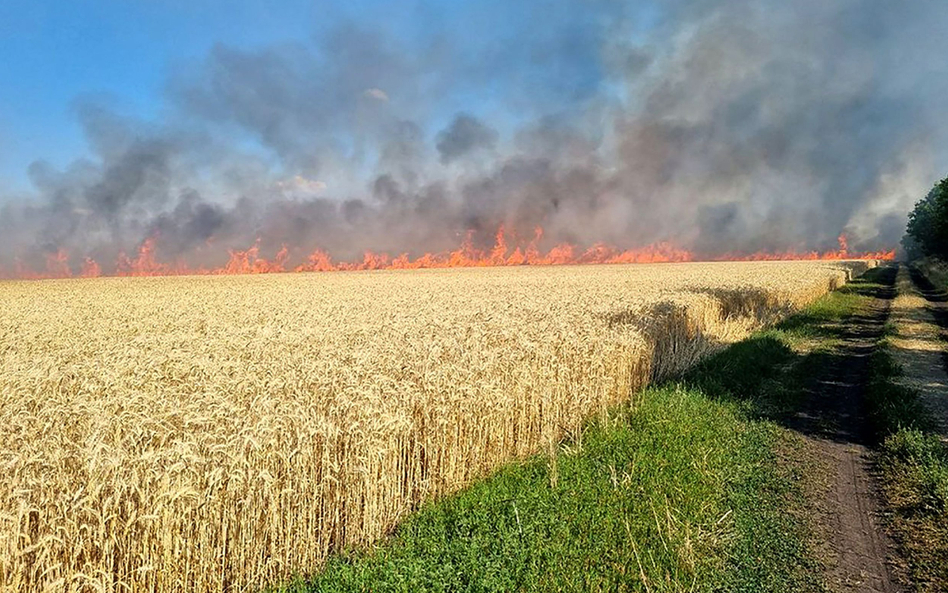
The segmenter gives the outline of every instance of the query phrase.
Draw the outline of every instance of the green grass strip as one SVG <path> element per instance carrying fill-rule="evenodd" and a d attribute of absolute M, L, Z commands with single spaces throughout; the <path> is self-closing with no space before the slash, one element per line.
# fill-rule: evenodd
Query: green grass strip
<path fill-rule="evenodd" d="M 869 411 L 876 437 L 880 442 L 878 461 L 887 505 L 890 511 L 889 522 L 905 554 L 916 591 L 937 592 L 948 591 L 948 446 L 941 435 L 937 434 L 930 415 L 916 392 L 896 384 L 894 380 L 902 371 L 884 348 L 874 354 L 868 399 Z"/>

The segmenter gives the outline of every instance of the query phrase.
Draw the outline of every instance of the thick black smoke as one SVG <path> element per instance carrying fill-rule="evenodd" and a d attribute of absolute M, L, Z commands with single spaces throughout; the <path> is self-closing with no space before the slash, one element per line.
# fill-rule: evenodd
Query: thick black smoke
<path fill-rule="evenodd" d="M 134 121 L 91 103 L 77 109 L 93 154 L 60 171 L 38 161 L 29 169 L 36 195 L 0 201 L 0 269 L 13 269 L 17 262 L 42 270 L 48 255 L 67 249 L 73 266 L 89 255 L 108 269 L 120 251 L 132 253 L 148 237 L 156 237 L 160 257 L 207 265 L 220 264 L 228 248 L 247 248 L 259 239 L 263 254 L 288 244 L 298 259 L 317 246 L 341 258 L 360 257 L 363 250 L 418 253 L 454 248 L 468 230 L 486 244 L 500 224 L 525 238 L 542 225 L 546 243 L 607 241 L 625 249 L 665 240 L 707 255 L 742 251 L 835 248 L 837 235 L 845 230 L 854 249 L 875 249 L 897 245 L 907 211 L 948 165 L 948 144 L 942 106 L 948 93 L 948 55 L 940 38 L 948 23 L 948 6 L 942 2 L 681 0 L 639 11 L 613 2 L 566 0 L 540 4 L 529 31 L 516 31 L 479 47 L 436 33 L 409 47 L 384 31 L 344 26 L 319 41 L 247 51 L 217 45 L 202 62 L 176 72 L 168 84 L 168 115 L 156 122 Z M 483 114 L 461 97 L 491 99 Z"/>

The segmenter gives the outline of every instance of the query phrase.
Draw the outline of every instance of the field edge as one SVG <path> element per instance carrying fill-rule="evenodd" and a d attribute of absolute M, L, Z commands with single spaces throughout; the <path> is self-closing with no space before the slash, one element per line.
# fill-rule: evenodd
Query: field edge
<path fill-rule="evenodd" d="M 846 289 L 832 292 L 783 322 L 723 350 L 681 376 L 640 392 L 635 406 L 621 405 L 590 424 L 555 452 L 504 466 L 499 472 L 454 495 L 425 505 L 397 528 L 392 537 L 369 549 L 351 549 L 330 559 L 323 571 L 278 588 L 284 592 L 369 590 L 378 591 L 429 590 L 456 591 L 631 589 L 640 590 L 822 591 L 824 585 L 818 576 L 822 565 L 808 489 L 813 466 L 799 438 L 781 423 L 803 403 L 806 379 L 815 360 L 799 352 L 824 347 L 813 343 L 822 323 L 843 320 L 865 306 L 868 297 L 859 294 L 859 283 L 871 284 L 872 272 Z"/>

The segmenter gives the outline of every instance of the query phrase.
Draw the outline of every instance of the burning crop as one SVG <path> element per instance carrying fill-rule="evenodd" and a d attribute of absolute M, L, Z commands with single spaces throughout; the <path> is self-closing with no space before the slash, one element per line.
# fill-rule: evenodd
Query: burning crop
<path fill-rule="evenodd" d="M 543 229 L 538 227 L 529 241 L 513 241 L 501 226 L 495 234 L 493 247 L 477 248 L 473 241 L 474 232 L 468 232 L 458 249 L 437 253 L 425 253 L 413 258 L 407 253 L 396 255 L 366 251 L 360 261 L 336 261 L 327 251 L 316 249 L 306 255 L 302 261 L 293 266 L 291 249 L 285 244 L 269 259 L 262 255 L 259 238 L 250 248 L 242 250 L 227 250 L 227 262 L 217 267 L 193 266 L 180 259 L 170 262 L 161 261 L 156 255 L 157 238 L 151 237 L 143 242 L 133 258 L 121 252 L 108 275 L 122 277 L 141 276 L 220 275 L 376 270 L 391 269 L 421 269 L 536 265 L 543 266 L 601 264 L 656 263 L 700 261 L 891 260 L 895 258 L 894 250 L 854 253 L 849 251 L 845 235 L 838 236 L 839 249 L 832 251 L 788 251 L 743 253 L 735 252 L 704 257 L 666 243 L 659 243 L 636 249 L 623 250 L 599 242 L 583 249 L 571 243 L 559 243 L 543 251 L 539 246 L 543 238 Z M 81 277 L 97 277 L 103 275 L 102 265 L 90 257 L 83 257 L 77 274 L 70 262 L 70 256 L 63 248 L 46 257 L 45 269 L 35 270 L 20 264 L 10 271 L 0 270 L 0 278 L 39 279 Z"/>

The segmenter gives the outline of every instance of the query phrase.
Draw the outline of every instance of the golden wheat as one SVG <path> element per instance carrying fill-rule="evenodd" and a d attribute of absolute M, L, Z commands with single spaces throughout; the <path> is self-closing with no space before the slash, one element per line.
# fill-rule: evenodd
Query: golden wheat
<path fill-rule="evenodd" d="M 509 460 L 547 449 L 591 415 L 627 398 L 650 378 L 681 369 L 720 344 L 730 342 L 827 292 L 867 266 L 859 261 L 477 269 L 259 276 L 74 280 L 0 283 L 0 589 L 8 591 L 245 591 L 317 567 L 333 550 L 378 539 L 421 501 L 451 492 Z"/>

